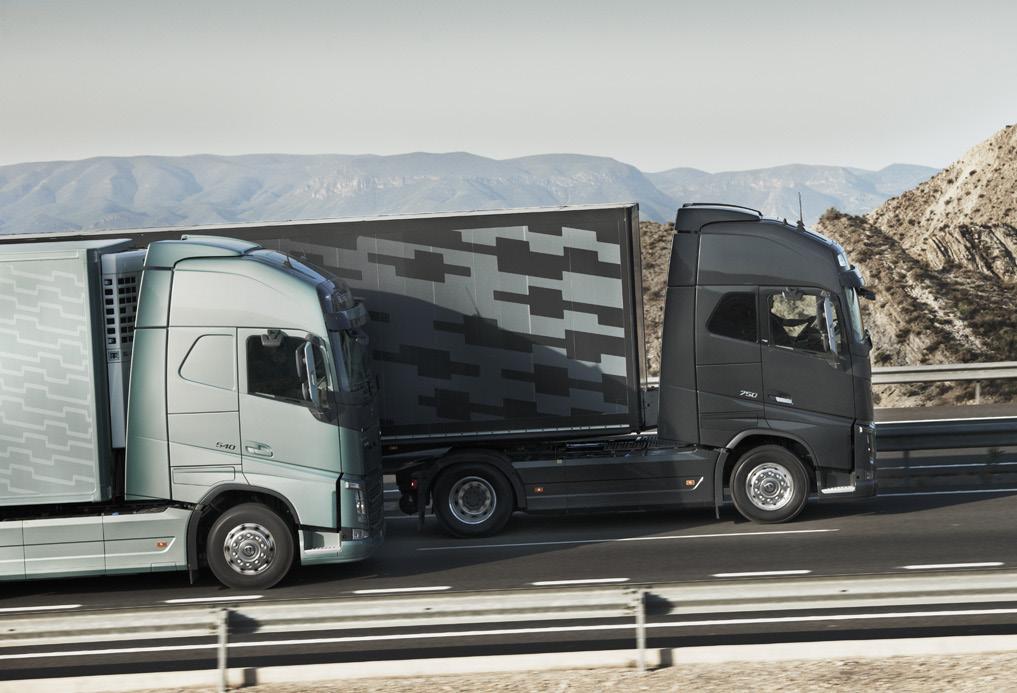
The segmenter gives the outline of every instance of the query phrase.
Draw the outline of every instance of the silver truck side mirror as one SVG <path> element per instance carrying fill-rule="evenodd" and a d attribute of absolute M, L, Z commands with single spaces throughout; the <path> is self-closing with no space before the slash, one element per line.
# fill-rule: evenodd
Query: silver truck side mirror
<path fill-rule="evenodd" d="M 303 361 L 305 381 L 309 399 L 316 408 L 320 408 L 320 396 L 316 380 L 315 351 L 314 345 L 310 341 L 306 341 L 303 346 Z"/>

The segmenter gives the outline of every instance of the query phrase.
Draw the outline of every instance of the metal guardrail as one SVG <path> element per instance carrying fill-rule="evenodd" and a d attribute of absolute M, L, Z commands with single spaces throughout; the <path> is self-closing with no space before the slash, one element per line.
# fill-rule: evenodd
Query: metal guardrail
<path fill-rule="evenodd" d="M 747 612 L 799 612 L 803 610 L 866 609 L 944 604 L 1017 601 L 1017 572 L 995 572 L 952 575 L 903 575 L 719 582 L 497 591 L 438 595 L 265 602 L 233 602 L 211 607 L 160 606 L 0 616 L 0 651 L 14 647 L 22 658 L 28 648 L 51 648 L 40 656 L 56 654 L 73 655 L 62 645 L 73 643 L 99 644 L 141 640 L 188 638 L 196 648 L 216 652 L 219 691 L 227 687 L 228 653 L 233 644 L 251 647 L 259 639 L 230 641 L 235 636 L 319 631 L 411 628 L 410 636 L 430 637 L 421 627 L 431 625 L 445 626 L 584 619 L 631 619 L 636 641 L 637 666 L 646 670 L 646 629 L 668 625 L 666 620 L 647 625 L 647 615 L 688 618 L 698 614 L 722 619 L 726 613 L 735 619 Z M 101 651 L 80 654 L 93 660 Z M 210 642 L 193 644 L 194 637 L 202 637 Z"/>
<path fill-rule="evenodd" d="M 581 591 L 528 591 L 517 593 L 495 592 L 453 596 L 354 600 L 242 603 L 219 607 L 172 607 L 22 615 L 0 619 L 0 649 L 87 643 L 107 643 L 142 640 L 215 637 L 218 691 L 227 690 L 228 654 L 232 637 L 236 635 L 367 629 L 542 621 L 562 619 L 632 618 L 636 644 L 636 662 L 641 673 L 646 667 L 646 590 L 635 588 L 611 588 Z"/>
<path fill-rule="evenodd" d="M 1017 441 L 1017 419 L 985 420 L 971 419 L 959 421 L 881 422 L 877 424 L 877 451 L 906 451 L 967 448 L 984 448 L 1013 446 Z"/>
<path fill-rule="evenodd" d="M 980 402 L 980 381 L 1002 379 L 1017 379 L 1017 361 L 961 364 L 935 364 L 929 365 L 876 367 L 872 369 L 872 385 L 958 381 L 976 381 L 976 403 Z M 659 376 L 651 376 L 647 378 L 648 385 L 659 386 Z"/>
<path fill-rule="evenodd" d="M 940 364 L 912 366 L 873 367 L 872 385 L 937 382 L 956 381 L 975 381 L 975 403 L 980 404 L 981 380 L 1010 379 L 1017 378 L 1017 361 L 962 364 Z"/>

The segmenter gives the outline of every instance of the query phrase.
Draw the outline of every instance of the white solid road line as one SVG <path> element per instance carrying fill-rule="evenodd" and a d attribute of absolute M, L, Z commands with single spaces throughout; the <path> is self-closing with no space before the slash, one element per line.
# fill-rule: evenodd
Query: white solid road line
<path fill-rule="evenodd" d="M 416 551 L 434 551 L 532 547 L 562 545 L 592 544 L 651 541 L 741 537 L 787 535 L 837 532 L 840 529 L 809 529 L 807 530 L 787 530 L 681 535 L 653 536 L 553 541 L 493 544 L 455 545 L 432 547 L 418 547 Z"/>
<path fill-rule="evenodd" d="M 898 424 L 935 423 L 960 422 L 986 421 L 995 420 L 1009 420 L 1017 418 L 1013 416 L 989 416 L 985 417 L 958 418 L 938 419 L 903 420 L 899 421 L 883 421 L 875 423 L 877 430 L 881 425 L 884 426 Z"/>
<path fill-rule="evenodd" d="M 1005 493 L 1010 492 L 1017 492 L 1017 488 L 1002 488 L 998 489 L 981 489 L 959 490 L 937 491 L 928 491 L 904 493 L 878 493 L 877 498 L 892 497 L 921 496 L 944 495 L 975 494 Z"/>
<path fill-rule="evenodd" d="M 37 612 L 42 611 L 73 610 L 81 607 L 81 604 L 64 604 L 62 605 L 30 606 L 28 607 L 16 607 L 0 608 L 0 613 Z"/>
<path fill-rule="evenodd" d="M 242 595 L 240 596 L 199 597 L 195 598 L 181 598 L 165 600 L 164 603 L 169 604 L 181 604 L 204 603 L 226 602 L 247 601 L 261 599 L 264 595 Z"/>
<path fill-rule="evenodd" d="M 921 564 L 900 566 L 904 569 L 909 570 L 927 570 L 942 569 L 965 568 L 999 567 L 1005 564 L 1002 562 L 973 562 L 971 563 L 957 563 L 935 564 Z"/>
<path fill-rule="evenodd" d="M 451 589 L 451 586 L 430 586 L 426 587 L 387 588 L 354 590 L 353 594 L 367 595 L 374 594 L 409 593 L 418 592 L 425 592 L 446 591 Z"/>
<path fill-rule="evenodd" d="M 570 585 L 593 584 L 621 583 L 628 582 L 630 578 L 593 578 L 589 579 L 578 579 L 562 580 L 538 581 L 529 583 L 534 586 L 561 586 Z"/>
<path fill-rule="evenodd" d="M 797 569 L 799 570 L 785 570 L 763 571 L 738 572 L 713 574 L 713 577 L 720 578 L 753 577 L 782 576 L 811 574 L 811 570 Z"/>
<path fill-rule="evenodd" d="M 632 630 L 632 623 L 511 628 L 480 630 L 408 633 L 329 637 L 266 641 L 230 642 L 228 648 L 272 648 L 276 647 L 443 638 L 472 638 L 489 636 L 520 635 L 618 630 Z M 646 629 L 691 628 L 709 626 L 855 621 L 997 615 L 1017 615 L 1017 608 L 998 608 L 994 609 L 978 609 L 846 614 L 832 614 L 804 616 L 743 618 L 655 622 L 646 624 Z M 216 649 L 217 643 L 156 646 L 7 654 L 0 654 L 0 661 L 63 657 L 75 657 Z"/>

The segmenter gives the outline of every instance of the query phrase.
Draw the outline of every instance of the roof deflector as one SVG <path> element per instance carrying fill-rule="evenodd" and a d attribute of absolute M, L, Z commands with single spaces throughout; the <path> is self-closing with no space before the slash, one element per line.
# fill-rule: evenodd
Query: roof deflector
<path fill-rule="evenodd" d="M 763 215 L 760 211 L 747 207 L 736 205 L 716 203 L 686 203 L 677 211 L 675 225 L 675 232 L 695 233 L 700 231 L 702 227 L 708 224 L 726 221 L 760 221 Z"/>

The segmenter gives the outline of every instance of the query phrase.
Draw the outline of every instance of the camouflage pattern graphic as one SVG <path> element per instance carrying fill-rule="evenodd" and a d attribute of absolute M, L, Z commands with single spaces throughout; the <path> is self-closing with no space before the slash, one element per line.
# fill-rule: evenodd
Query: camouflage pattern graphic
<path fill-rule="evenodd" d="M 63 253 L 63 259 L 20 259 L 16 256 L 0 256 L 0 503 L 7 505 L 101 500 L 102 492 L 98 470 L 95 390 L 91 338 L 91 322 L 84 252 Z"/>
<path fill-rule="evenodd" d="M 407 220 L 336 223 L 310 233 L 262 242 L 326 268 L 345 280 L 368 307 L 372 320 L 368 328 L 375 364 L 383 380 L 382 426 L 388 440 L 545 429 L 626 428 L 636 406 L 630 383 L 636 327 L 625 317 L 632 314 L 626 297 L 630 268 L 628 231 L 618 208 L 581 214 L 550 211 L 489 218 L 483 215 Z"/>
<path fill-rule="evenodd" d="M 245 239 L 304 258 L 345 280 L 370 311 L 369 335 L 376 368 L 382 379 L 382 433 L 389 441 L 430 443 L 502 436 L 588 435 L 638 430 L 641 419 L 640 380 L 643 374 L 637 206 L 623 204 L 403 217 L 226 225 L 188 230 L 175 228 L 89 233 L 86 237 L 131 237 L 138 247 L 191 232 Z"/>

